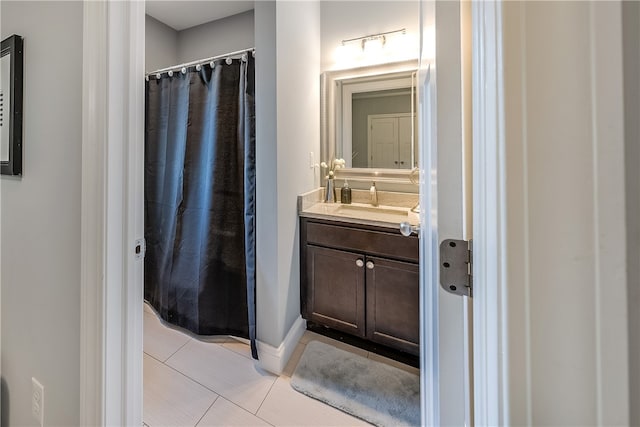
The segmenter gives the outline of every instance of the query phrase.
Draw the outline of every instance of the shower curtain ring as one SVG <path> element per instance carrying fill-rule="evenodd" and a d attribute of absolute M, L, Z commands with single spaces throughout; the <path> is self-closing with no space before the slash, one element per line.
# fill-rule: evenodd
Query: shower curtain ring
<path fill-rule="evenodd" d="M 248 57 L 246 53 L 244 54 L 243 54 L 241 59 L 242 59 L 243 62 L 247 62 Z"/>
<path fill-rule="evenodd" d="M 149 82 L 149 77 L 148 74 L 145 78 L 146 81 Z"/>
<path fill-rule="evenodd" d="M 196 71 L 201 71 L 202 67 L 199 63 L 197 66 L 196 64 Z"/>
<path fill-rule="evenodd" d="M 210 62 L 210 66 L 213 70 L 215 67 L 215 62 L 213 61 Z"/>
<path fill-rule="evenodd" d="M 169 71 L 168 74 L 169 77 L 172 77 L 173 75 L 173 71 Z"/>
<path fill-rule="evenodd" d="M 226 64 L 229 65 L 231 65 L 233 61 L 232 60 L 229 56 L 226 60 Z"/>
<path fill-rule="evenodd" d="M 161 74 L 159 73 L 156 74 L 156 79 L 160 80 L 159 79 L 161 78 Z"/>
<path fill-rule="evenodd" d="M 186 74 L 186 67 L 182 67 L 181 71 L 183 73 L 181 74 Z"/>

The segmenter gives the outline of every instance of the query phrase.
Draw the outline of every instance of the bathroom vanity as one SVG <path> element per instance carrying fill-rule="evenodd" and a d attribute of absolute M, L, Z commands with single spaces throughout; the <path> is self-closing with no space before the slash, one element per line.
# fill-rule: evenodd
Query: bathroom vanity
<path fill-rule="evenodd" d="M 418 181 L 416 136 L 418 132 L 415 112 L 417 107 L 415 84 L 417 60 L 381 64 L 352 69 L 329 71 L 321 74 L 321 134 L 320 157 L 325 163 L 341 157 L 345 168 L 336 170 L 331 185 L 347 179 L 352 186 L 352 204 L 324 203 L 323 190 L 318 189 L 299 196 L 300 235 L 301 313 L 310 328 L 320 326 L 330 331 L 353 337 L 364 347 L 377 349 L 383 346 L 412 355 L 419 355 L 419 242 L 415 233 L 407 237 L 400 234 L 399 225 L 402 221 L 417 226 L 419 218 L 411 209 L 418 206 Z M 321 186 L 329 186 L 326 170 L 319 168 Z"/>
<path fill-rule="evenodd" d="M 408 208 L 370 207 L 319 203 L 300 212 L 301 294 L 301 316 L 308 321 L 356 336 L 383 345 L 415 355 L 419 354 L 419 248 L 417 235 L 402 236 L 398 230 L 398 219 L 406 218 Z"/>

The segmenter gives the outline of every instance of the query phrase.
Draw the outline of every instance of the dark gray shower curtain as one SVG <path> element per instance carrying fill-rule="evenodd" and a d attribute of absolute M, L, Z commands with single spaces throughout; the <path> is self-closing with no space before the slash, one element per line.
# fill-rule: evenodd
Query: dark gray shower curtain
<path fill-rule="evenodd" d="M 198 72 L 193 66 L 184 74 L 178 71 L 170 78 L 166 73 L 159 79 L 151 75 L 146 85 L 145 177 L 145 238 L 147 243 L 144 296 L 164 320 L 200 335 L 228 334 L 251 339 L 253 357 L 257 358 L 255 343 L 255 143 L 254 60 L 250 54 L 246 60 L 236 59 L 229 65 L 223 60 L 217 61 L 213 70 L 207 63 Z"/>

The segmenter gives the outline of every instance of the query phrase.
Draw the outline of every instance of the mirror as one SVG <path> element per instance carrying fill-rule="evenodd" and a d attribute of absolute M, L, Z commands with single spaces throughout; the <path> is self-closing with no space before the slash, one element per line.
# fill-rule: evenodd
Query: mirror
<path fill-rule="evenodd" d="M 366 177 L 370 175 L 380 178 L 407 180 L 410 171 L 418 163 L 416 83 L 417 60 L 407 61 L 352 69 L 324 72 L 321 77 L 321 109 L 322 155 L 323 159 L 342 158 L 346 161 L 346 169 L 340 171 L 340 175 Z"/>
<path fill-rule="evenodd" d="M 13 35 L 1 42 L 0 65 L 0 173 L 4 175 L 22 175 L 22 108 L 23 62 L 23 40 L 21 36 Z"/>

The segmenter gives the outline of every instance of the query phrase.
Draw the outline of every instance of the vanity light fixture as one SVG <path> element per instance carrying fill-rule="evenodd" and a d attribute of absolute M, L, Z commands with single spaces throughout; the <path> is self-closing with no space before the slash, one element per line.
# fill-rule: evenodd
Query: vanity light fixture
<path fill-rule="evenodd" d="M 378 51 L 382 49 L 386 43 L 387 37 L 396 34 L 406 34 L 406 28 L 402 28 L 402 29 L 391 31 L 374 34 L 350 39 L 342 40 L 341 45 L 345 46 L 350 43 L 358 42 L 360 44 L 362 51 L 370 49 L 366 46 L 371 46 L 374 50 Z"/>

